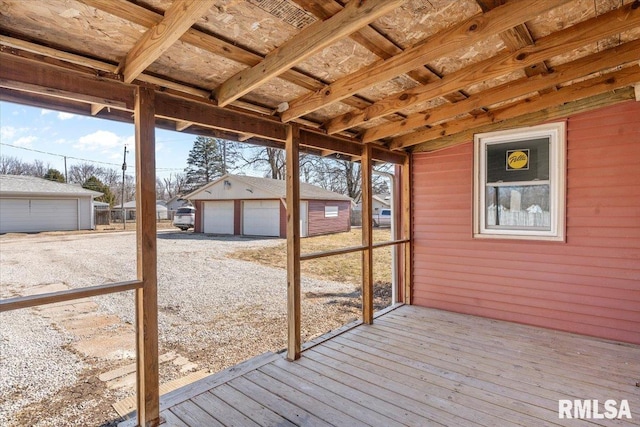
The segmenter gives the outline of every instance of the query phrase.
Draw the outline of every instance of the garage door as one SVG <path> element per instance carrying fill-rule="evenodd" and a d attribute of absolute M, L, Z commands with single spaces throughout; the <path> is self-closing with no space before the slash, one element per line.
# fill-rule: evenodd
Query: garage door
<path fill-rule="evenodd" d="M 255 236 L 280 236 L 280 201 L 271 201 L 244 201 L 243 206 L 243 234 Z"/>
<path fill-rule="evenodd" d="M 60 200 L 46 199 L 14 199 L 2 198 L 0 201 L 0 233 L 15 232 L 28 232 L 51 231 L 74 230 L 78 230 L 78 201 L 75 199 L 64 199 Z"/>
<path fill-rule="evenodd" d="M 204 203 L 203 228 L 203 233 L 222 234 L 234 234 L 234 201 L 210 201 Z"/>

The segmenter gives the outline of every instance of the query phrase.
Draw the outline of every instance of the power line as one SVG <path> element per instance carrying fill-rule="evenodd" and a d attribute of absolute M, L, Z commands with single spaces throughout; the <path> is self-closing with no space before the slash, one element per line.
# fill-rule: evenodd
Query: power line
<path fill-rule="evenodd" d="M 31 148 L 16 146 L 11 144 L 5 143 L 0 142 L 0 145 L 2 145 L 17 149 L 20 149 L 28 151 L 35 152 L 48 155 L 57 156 L 63 158 L 93 163 L 103 164 L 106 165 L 120 167 L 121 165 L 119 164 L 101 161 L 81 158 L 53 153 L 35 149 Z M 156 168 L 157 171 L 183 171 L 185 168 Z M 135 167 L 131 166 L 131 169 L 135 169 Z"/>

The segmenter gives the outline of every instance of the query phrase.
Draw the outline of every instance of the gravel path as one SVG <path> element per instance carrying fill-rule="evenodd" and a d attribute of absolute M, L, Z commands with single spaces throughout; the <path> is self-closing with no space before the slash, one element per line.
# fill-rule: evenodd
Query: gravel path
<path fill-rule="evenodd" d="M 160 353 L 176 352 L 198 368 L 215 372 L 264 352 L 281 350 L 286 344 L 286 271 L 226 257 L 235 250 L 259 247 L 268 249 L 282 243 L 282 239 L 254 239 L 210 236 L 188 232 L 161 232 L 158 236 L 158 264 Z M 78 383 L 94 383 L 98 374 L 133 361 L 134 344 L 117 352 L 100 354 L 100 346 L 108 347 L 108 339 L 83 334 L 68 326 L 90 316 L 97 316 L 96 324 L 116 317 L 120 324 L 107 325 L 103 330 L 114 332 L 108 337 L 133 334 L 134 308 L 133 291 L 94 298 L 81 314 L 33 309 L 0 314 L 1 354 L 0 383 L 0 425 L 110 425 L 109 420 L 118 417 L 109 405 L 133 391 L 128 389 L 107 390 L 84 404 L 68 401 L 78 397 Z M 36 288 L 48 285 L 73 288 L 134 279 L 136 275 L 135 233 L 121 233 L 0 236 L 0 295 L 4 298 L 31 293 Z M 303 335 L 305 340 L 329 331 L 353 319 L 357 312 L 352 304 L 342 304 L 340 299 L 329 295 L 342 294 L 352 297 L 353 285 L 303 278 L 303 294 L 309 292 L 322 297 L 303 300 Z M 161 368 L 161 383 L 185 374 L 176 368 Z M 98 347 L 96 355 L 85 348 L 91 345 Z M 98 407 L 93 412 L 87 407 Z"/>

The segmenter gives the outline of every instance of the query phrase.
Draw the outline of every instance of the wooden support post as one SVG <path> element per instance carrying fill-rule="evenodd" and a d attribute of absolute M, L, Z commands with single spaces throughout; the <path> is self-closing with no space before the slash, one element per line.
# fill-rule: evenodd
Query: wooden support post
<path fill-rule="evenodd" d="M 401 181 L 401 223 L 402 230 L 401 239 L 411 239 L 411 158 L 409 155 L 402 166 Z M 410 241 L 403 245 L 404 249 L 402 266 L 403 270 L 402 274 L 403 278 L 403 300 L 405 304 L 411 304 L 411 280 L 412 246 L 412 242 Z"/>
<path fill-rule="evenodd" d="M 373 240 L 373 232 L 372 228 L 373 224 L 372 191 L 372 148 L 370 144 L 366 144 L 362 149 L 361 166 L 361 173 L 362 181 L 361 185 L 362 215 L 362 244 L 365 248 L 362 253 L 362 276 L 363 320 L 365 324 L 373 324 L 373 250 L 372 246 Z"/>
<path fill-rule="evenodd" d="M 287 359 L 292 361 L 300 358 L 301 346 L 301 313 L 300 264 L 300 192 L 299 169 L 299 149 L 300 135 L 298 126 L 293 125 L 288 127 L 286 143 L 286 184 L 287 240 L 287 310 L 288 332 Z"/>
<path fill-rule="evenodd" d="M 136 217 L 137 239 L 137 277 L 144 285 L 136 291 L 136 337 L 137 359 L 137 405 L 138 425 L 147 427 L 159 425 L 159 378 L 158 345 L 157 264 L 156 219 L 155 135 L 154 90 L 138 86 L 136 94 L 135 115 L 136 164 L 136 199 L 137 213 Z"/>

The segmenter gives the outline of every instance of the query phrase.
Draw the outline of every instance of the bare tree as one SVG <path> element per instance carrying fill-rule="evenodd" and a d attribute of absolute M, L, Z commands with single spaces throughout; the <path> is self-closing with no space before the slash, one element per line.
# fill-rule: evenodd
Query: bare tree
<path fill-rule="evenodd" d="M 187 179 L 185 174 L 177 173 L 175 175 L 170 173 L 169 177 L 163 178 L 162 183 L 164 189 L 163 192 L 166 196 L 168 200 L 175 196 L 180 195 L 184 193 L 186 189 L 186 181 Z"/>
<path fill-rule="evenodd" d="M 50 164 L 37 159 L 32 162 L 26 162 L 11 156 L 2 156 L 0 159 L 0 174 L 17 175 L 23 175 L 39 177 L 44 177 L 51 168 Z"/>

